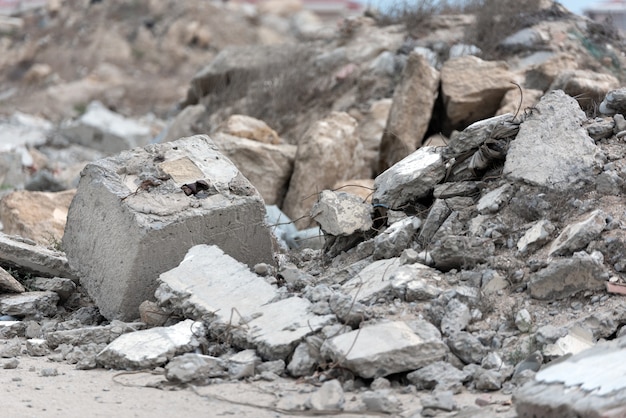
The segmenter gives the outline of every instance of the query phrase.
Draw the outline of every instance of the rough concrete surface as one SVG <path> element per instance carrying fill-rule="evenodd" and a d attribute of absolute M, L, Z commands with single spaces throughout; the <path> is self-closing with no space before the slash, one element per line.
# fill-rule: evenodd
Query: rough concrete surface
<path fill-rule="evenodd" d="M 140 303 L 153 297 L 159 274 L 176 266 L 193 245 L 207 243 L 219 244 L 223 250 L 251 266 L 259 262 L 273 263 L 270 236 L 264 222 L 265 211 L 261 197 L 230 161 L 220 154 L 207 136 L 195 136 L 168 143 L 139 148 L 91 163 L 83 171 L 76 195 L 70 207 L 63 245 L 71 265 L 75 267 L 91 297 L 97 302 L 104 316 L 110 319 L 133 319 L 139 316 L 137 309 Z M 180 187 L 186 184 L 194 184 L 198 181 L 205 181 L 210 187 L 195 194 L 186 195 Z"/>

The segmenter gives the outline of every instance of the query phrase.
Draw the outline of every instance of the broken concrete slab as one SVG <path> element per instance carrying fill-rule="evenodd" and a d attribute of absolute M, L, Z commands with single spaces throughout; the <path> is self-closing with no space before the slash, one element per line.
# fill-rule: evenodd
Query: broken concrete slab
<path fill-rule="evenodd" d="M 0 315 L 9 315 L 15 317 L 21 317 L 54 316 L 57 312 L 57 304 L 59 300 L 59 296 L 55 293 L 50 291 L 35 291 L 31 292 L 26 292 L 18 294 L 8 294 L 0 295 Z"/>
<path fill-rule="evenodd" d="M 571 224 L 564 228 L 557 238 L 552 243 L 549 250 L 549 255 L 570 255 L 574 252 L 585 248 L 590 242 L 598 237 L 604 229 L 607 223 L 607 214 L 599 209 L 594 211 L 583 220 L 579 222 Z"/>
<path fill-rule="evenodd" d="M 145 324 L 140 322 L 134 323 L 125 323 L 114 319 L 110 324 L 101 326 L 90 326 L 73 329 L 69 329 L 53 331 L 46 334 L 46 339 L 49 346 L 53 349 L 63 344 L 74 346 L 80 346 L 90 344 L 109 344 L 123 334 L 131 332 L 135 332 L 145 328 Z"/>
<path fill-rule="evenodd" d="M 403 250 L 410 247 L 416 232 L 420 227 L 422 223 L 420 219 L 414 216 L 411 216 L 395 222 L 384 231 L 374 238 L 374 248 L 373 257 L 375 260 L 382 259 L 386 259 L 399 256 Z"/>
<path fill-rule="evenodd" d="M 68 123 L 61 128 L 61 133 L 72 142 L 112 154 L 135 147 L 147 145 L 152 136 L 150 127 L 137 121 L 125 117 L 106 108 L 102 103 L 96 101 L 89 104 L 85 113 L 76 120 Z"/>
<path fill-rule="evenodd" d="M 311 210 L 311 217 L 317 222 L 324 233 L 335 236 L 348 236 L 358 232 L 365 232 L 370 230 L 373 224 L 371 213 L 371 205 L 366 204 L 357 196 L 343 192 L 336 192 L 329 190 L 325 190 L 320 193 L 317 201 L 313 206 Z"/>
<path fill-rule="evenodd" d="M 393 294 L 391 283 L 391 278 L 401 265 L 398 257 L 376 261 L 359 271 L 355 276 L 342 285 L 341 290 L 347 295 L 362 303 L 374 303 L 377 299 L 391 297 Z"/>
<path fill-rule="evenodd" d="M 549 221 L 544 219 L 536 222 L 531 226 L 517 242 L 517 248 L 520 253 L 524 254 L 530 251 L 538 248 L 548 242 L 550 235 L 555 231 L 555 226 Z"/>
<path fill-rule="evenodd" d="M 249 267 L 224 253 L 218 246 L 198 245 L 191 248 L 178 266 L 161 274 L 158 280 L 160 284 L 155 293 L 156 298 L 160 305 L 193 319 L 199 319 L 205 316 L 209 316 L 222 323 L 227 324 L 233 319 L 239 323 L 240 318 L 249 319 L 261 306 L 271 302 L 277 295 L 276 289 L 259 276 L 251 272 Z"/>
<path fill-rule="evenodd" d="M 211 322 L 211 332 L 216 333 L 226 332 L 231 334 L 234 343 L 240 347 L 256 347 L 260 355 L 269 360 L 286 359 L 292 352 L 298 342 L 308 335 L 320 329 L 334 320 L 332 315 L 317 316 L 309 311 L 311 304 L 308 300 L 294 297 L 271 303 L 277 295 L 277 291 L 261 277 L 249 271 L 248 267 L 225 254 L 216 246 L 199 245 L 191 248 L 179 266 L 162 274 L 159 279 L 161 283 L 155 294 L 160 304 L 186 316 Z"/>
<path fill-rule="evenodd" d="M 6 291 L 16 293 L 22 293 L 26 290 L 23 285 L 8 272 L 4 268 L 0 267 L 0 293 L 5 293 Z"/>
<path fill-rule="evenodd" d="M 478 237 L 470 237 L 462 236 L 448 235 L 433 243 L 429 253 L 434 262 L 435 267 L 443 271 L 447 271 L 456 268 L 467 268 L 486 261 L 489 256 L 493 255 L 495 251 L 495 247 L 492 240 Z"/>
<path fill-rule="evenodd" d="M 316 315 L 310 312 L 311 303 L 307 300 L 297 297 L 292 297 L 261 306 L 254 314 L 254 319 L 244 323 L 241 329 L 233 332 L 233 340 L 236 345 L 241 334 L 245 335 L 245 343 L 242 342 L 241 346 L 253 345 L 259 354 L 264 360 L 286 360 L 294 350 L 297 344 L 307 336 L 318 331 L 323 327 L 336 321 L 334 315 Z"/>
<path fill-rule="evenodd" d="M 76 284 L 70 279 L 55 277 L 51 278 L 35 277 L 34 278 L 26 279 L 25 282 L 29 289 L 40 291 L 51 291 L 58 294 L 61 302 L 65 302 L 76 290 Z"/>
<path fill-rule="evenodd" d="M 563 361 L 545 367 L 537 373 L 534 380 L 527 383 L 515 392 L 513 399 L 518 417 L 528 417 L 547 418 L 557 416 L 613 417 L 626 416 L 626 382 L 623 377 L 626 373 L 626 364 L 622 360 L 626 352 L 626 338 L 622 337 L 612 341 L 599 343 L 594 347 L 577 354 Z"/>
<path fill-rule="evenodd" d="M 436 285 L 441 283 L 442 278 L 438 271 L 430 267 L 419 263 L 412 263 L 414 264 L 403 265 L 394 271 L 390 278 L 392 288 L 396 296 L 403 300 L 409 302 L 430 300 L 438 296 L 443 291 Z"/>
<path fill-rule="evenodd" d="M 443 359 L 447 351 L 445 344 L 432 331 L 433 326 L 424 320 L 421 327 L 411 327 L 404 322 L 398 321 L 369 325 L 361 328 L 326 340 L 322 346 L 322 354 L 338 362 L 340 366 L 347 368 L 364 378 L 373 378 L 406 371 L 418 369 L 432 363 Z"/>
<path fill-rule="evenodd" d="M 223 377 L 227 376 L 226 365 L 223 360 L 215 357 L 194 353 L 185 353 L 170 360 L 165 367 L 165 376 L 170 381 L 180 383 L 198 382 L 200 383 L 210 378 Z"/>
<path fill-rule="evenodd" d="M 83 170 L 77 193 L 70 207 L 63 245 L 71 264 L 77 268 L 84 287 L 107 319 L 137 319 L 139 303 L 153 298 L 159 274 L 177 266 L 182 260 L 188 249 L 197 244 L 217 243 L 224 251 L 251 266 L 261 262 L 273 264 L 270 233 L 264 222 L 265 210 L 262 198 L 231 162 L 218 152 L 217 148 L 207 136 L 200 135 L 123 152 L 119 155 L 90 163 Z"/>
<path fill-rule="evenodd" d="M 536 106 L 536 110 L 522 124 L 515 140 L 511 142 L 502 173 L 510 178 L 553 189 L 564 190 L 592 177 L 598 164 L 597 157 L 599 151 L 593 140 L 582 126 L 582 122 L 587 120 L 577 101 L 560 90 L 548 92 Z"/>
<path fill-rule="evenodd" d="M 46 275 L 77 279 L 76 273 L 71 268 L 65 255 L 61 252 L 52 250 L 48 248 L 38 245 L 34 242 L 21 237 L 9 236 L 0 232 L 0 261 L 12 265 L 37 273 Z"/>
<path fill-rule="evenodd" d="M 528 283 L 528 288 L 532 297 L 541 300 L 561 299 L 572 295 L 582 290 L 596 290 L 604 288 L 608 275 L 605 273 L 601 263 L 585 252 L 576 253 L 570 258 L 553 260 L 547 267 L 532 274 Z"/>
<path fill-rule="evenodd" d="M 425 146 L 412 153 L 375 178 L 375 190 L 371 202 L 386 205 L 389 209 L 396 209 L 412 201 L 426 196 L 445 176 L 445 168 L 443 159 L 437 147 Z"/>
<path fill-rule="evenodd" d="M 205 332 L 203 323 L 188 319 L 169 327 L 159 327 L 123 334 L 117 338 L 98 354 L 96 359 L 99 364 L 106 368 L 119 369 L 140 369 L 151 368 L 163 365 L 169 360 L 176 355 L 192 351 L 198 347 Z"/>
<path fill-rule="evenodd" d="M 553 343 L 545 345 L 542 350 L 544 356 L 556 359 L 566 355 L 573 355 L 581 352 L 594 346 L 594 342 L 593 333 L 579 326 L 573 326 L 571 329 L 567 330 L 567 334 L 559 338 Z"/>

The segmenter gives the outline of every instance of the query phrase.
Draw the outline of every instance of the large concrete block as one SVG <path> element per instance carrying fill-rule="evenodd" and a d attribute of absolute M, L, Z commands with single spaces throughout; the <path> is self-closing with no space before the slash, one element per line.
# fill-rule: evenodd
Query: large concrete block
<path fill-rule="evenodd" d="M 77 192 L 69 210 L 63 245 L 70 263 L 79 273 L 82 283 L 105 317 L 112 319 L 130 320 L 138 317 L 138 306 L 142 301 L 153 298 L 159 274 L 176 267 L 183 259 L 188 249 L 199 244 L 215 244 L 232 257 L 251 266 L 260 262 L 273 263 L 270 233 L 264 222 L 265 209 L 263 201 L 256 190 L 228 159 L 218 152 L 217 148 L 207 136 L 198 135 L 172 142 L 126 151 L 118 155 L 91 163 L 83 170 Z M 188 196 L 180 187 L 188 183 L 193 190 L 187 189 Z"/>

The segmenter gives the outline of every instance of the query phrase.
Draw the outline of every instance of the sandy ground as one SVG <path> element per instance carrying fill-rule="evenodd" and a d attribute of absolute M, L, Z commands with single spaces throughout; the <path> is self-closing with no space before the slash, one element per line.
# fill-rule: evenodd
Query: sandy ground
<path fill-rule="evenodd" d="M 22 356 L 16 369 L 0 369 L 0 404 L 4 410 L 0 412 L 0 416 L 17 418 L 44 417 L 80 418 L 89 417 L 214 417 L 223 416 L 267 418 L 299 416 L 314 416 L 313 411 L 285 412 L 304 401 L 318 388 L 312 385 L 281 378 L 275 381 L 231 382 L 206 386 L 183 387 L 170 385 L 162 375 L 147 372 L 131 373 L 103 369 L 89 370 L 77 370 L 73 365 L 52 362 L 43 357 L 38 358 Z M 418 393 L 394 390 L 394 394 L 402 401 L 402 412 L 399 416 L 418 416 L 421 409 Z M 353 417 L 358 416 L 382 416 L 378 413 L 356 412 L 360 404 L 359 392 L 346 392 L 346 408 L 354 413 L 334 413 L 330 411 L 317 416 Z M 512 406 L 495 404 L 482 408 L 480 415 L 461 415 L 486 417 L 490 416 L 506 418 L 515 416 Z M 478 408 L 473 406 L 477 397 L 490 395 L 465 393 L 457 396 L 457 401 L 462 408 Z M 511 398 L 495 392 L 490 398 L 495 401 L 507 401 Z M 44 376 L 46 370 L 54 370 L 59 374 L 52 376 Z M 253 404 L 257 406 L 246 406 L 241 403 Z M 7 359 L 1 359 L 0 363 L 5 364 Z"/>

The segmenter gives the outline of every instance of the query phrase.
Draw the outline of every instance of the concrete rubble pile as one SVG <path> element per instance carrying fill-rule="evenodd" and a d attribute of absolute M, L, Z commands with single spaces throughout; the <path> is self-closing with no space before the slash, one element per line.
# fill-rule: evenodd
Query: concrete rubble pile
<path fill-rule="evenodd" d="M 437 39 L 460 46 L 454 17 L 438 16 L 430 34 L 413 40 L 398 26 L 376 26 L 371 17 L 343 21 L 336 36 L 301 46 L 226 48 L 194 76 L 178 115 L 167 122 L 125 117 L 96 101 L 82 115 L 56 125 L 21 113 L 0 122 L 0 137 L 22 138 L 0 149 L 0 183 L 7 186 L 0 203 L 0 365 L 19 369 L 22 355 L 75 364 L 78 369 L 159 370 L 169 384 L 198 386 L 235 381 L 305 382 L 313 387 L 307 397 L 278 399 L 272 406 L 283 412 L 356 413 L 400 416 L 529 417 L 626 415 L 626 383 L 621 359 L 626 353 L 626 208 L 621 198 L 626 186 L 626 87 L 608 71 L 592 71 L 558 45 L 555 33 L 582 32 L 586 22 L 553 4 L 546 10 L 560 19 L 545 20 L 501 42 L 502 50 L 532 52 L 511 54 L 509 61 L 487 61 L 470 54 L 444 56 Z M 318 88 L 306 107 L 294 97 L 258 96 L 267 82 L 279 89 Z M 311 69 L 296 87 L 289 67 L 284 74 L 275 69 L 296 64 Z M 598 114 L 591 117 L 583 110 L 589 96 L 598 100 Z M 305 107 L 281 118 L 286 106 Z M 253 110 L 265 98 L 268 106 Z"/>

